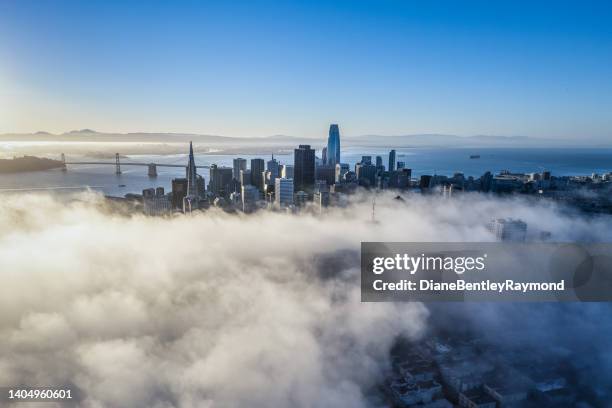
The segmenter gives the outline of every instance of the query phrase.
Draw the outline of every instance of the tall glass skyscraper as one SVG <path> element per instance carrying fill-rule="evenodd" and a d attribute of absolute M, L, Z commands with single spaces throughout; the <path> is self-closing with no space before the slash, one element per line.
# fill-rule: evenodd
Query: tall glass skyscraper
<path fill-rule="evenodd" d="M 327 156 L 327 160 L 326 164 L 332 165 L 334 166 L 340 162 L 340 139 L 339 128 L 337 124 L 331 124 L 330 126 L 328 140 L 326 156 Z"/>
<path fill-rule="evenodd" d="M 396 152 L 395 150 L 391 150 L 389 154 L 389 166 L 388 168 L 389 172 L 395 171 L 396 163 Z"/>

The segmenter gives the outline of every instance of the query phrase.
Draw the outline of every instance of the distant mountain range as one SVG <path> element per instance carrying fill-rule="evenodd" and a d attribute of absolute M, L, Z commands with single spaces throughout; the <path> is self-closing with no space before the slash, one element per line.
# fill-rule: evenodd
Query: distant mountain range
<path fill-rule="evenodd" d="M 104 133 L 95 131 L 91 129 L 82 129 L 58 134 L 54 134 L 42 131 L 29 134 L 0 134 L 0 141 L 54 141 L 93 142 L 172 143 L 186 143 L 192 141 L 196 144 L 203 144 L 222 147 L 243 145 L 252 146 L 293 146 L 299 144 L 310 144 L 317 148 L 326 144 L 326 138 L 319 139 L 281 135 L 276 135 L 265 137 L 231 137 L 215 135 L 207 135 L 183 133 Z M 341 141 L 344 146 L 416 147 L 585 147 L 612 146 L 612 142 L 606 143 L 595 140 L 578 140 L 539 138 L 520 136 L 498 136 L 488 135 L 462 136 L 442 134 L 416 134 L 395 136 L 381 135 L 342 136 Z"/>

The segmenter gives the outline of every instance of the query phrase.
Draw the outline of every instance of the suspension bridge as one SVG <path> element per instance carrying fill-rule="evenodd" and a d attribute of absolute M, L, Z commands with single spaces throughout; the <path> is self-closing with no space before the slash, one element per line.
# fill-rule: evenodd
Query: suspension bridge
<path fill-rule="evenodd" d="M 67 161 L 64 152 L 61 155 L 61 160 L 64 165 L 64 169 L 66 170 L 68 165 L 104 165 L 115 166 L 115 174 L 121 174 L 121 166 L 142 166 L 148 168 L 148 177 L 157 177 L 157 167 L 179 167 L 186 168 L 188 165 L 168 163 L 150 163 L 127 161 L 121 162 L 119 153 L 115 153 L 115 161 Z M 211 166 L 196 166 L 196 168 L 202 168 L 207 169 Z"/>

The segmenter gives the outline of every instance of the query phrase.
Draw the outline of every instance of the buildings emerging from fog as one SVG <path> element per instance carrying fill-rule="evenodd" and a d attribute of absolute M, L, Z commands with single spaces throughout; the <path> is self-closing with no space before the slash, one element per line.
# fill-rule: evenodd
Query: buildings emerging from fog
<path fill-rule="evenodd" d="M 172 196 L 164 194 L 164 187 L 158 187 L 155 189 L 151 188 L 143 190 L 142 194 L 143 198 L 143 211 L 146 215 L 153 216 L 157 216 L 170 214 L 172 211 Z"/>
<path fill-rule="evenodd" d="M 413 170 L 403 161 L 397 161 L 397 150 L 390 150 L 386 169 L 383 155 L 363 155 L 353 168 L 346 163 L 341 163 L 339 126 L 332 123 L 320 160 L 311 145 L 299 145 L 294 151 L 293 163 L 282 163 L 272 156 L 267 162 L 262 158 L 251 158 L 249 167 L 246 158 L 234 158 L 232 167 L 224 167 L 214 164 L 210 166 L 210 176 L 207 189 L 203 177 L 197 174 L 193 148 L 191 142 L 185 178 L 172 179 L 172 192 L 162 198 L 142 192 L 147 214 L 160 214 L 168 212 L 168 208 L 185 212 L 217 206 L 226 210 L 250 212 L 262 207 L 299 209 L 304 207 L 318 209 L 346 201 L 341 199 L 343 194 L 349 194 L 360 188 L 381 190 L 386 189 L 426 195 L 443 199 L 454 199 L 466 193 L 475 192 L 491 194 L 521 194 L 551 199 L 577 207 L 585 211 L 612 213 L 612 173 L 600 175 L 556 177 L 546 170 L 540 173 L 515 173 L 505 170 L 495 174 L 487 171 L 480 177 L 467 177 L 459 171 L 451 176 L 435 174 L 422 174 L 413 179 Z M 526 234 L 526 224 L 519 220 L 495 219 L 487 226 L 499 241 L 524 241 Z"/>

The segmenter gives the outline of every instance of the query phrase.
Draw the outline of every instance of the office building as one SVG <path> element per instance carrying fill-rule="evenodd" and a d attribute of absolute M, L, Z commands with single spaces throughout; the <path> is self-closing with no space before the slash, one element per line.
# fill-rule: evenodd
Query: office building
<path fill-rule="evenodd" d="M 271 172 L 270 173 L 273 180 L 280 176 L 280 166 L 278 162 L 274 157 L 273 154 L 271 160 L 268 161 L 267 164 L 266 170 Z"/>
<path fill-rule="evenodd" d="M 368 155 L 363 155 L 360 162 L 362 164 L 372 164 L 372 157 Z"/>
<path fill-rule="evenodd" d="M 259 158 L 254 158 L 256 159 L 251 159 L 251 169 L 252 185 L 256 186 L 260 191 L 264 191 L 264 187 L 262 175 L 265 170 L 265 164 L 264 160 Z"/>
<path fill-rule="evenodd" d="M 389 174 L 389 180 L 388 187 L 393 188 L 402 189 L 410 187 L 411 175 L 411 169 L 402 168 L 404 169 L 399 169 L 395 171 L 391 171 Z"/>
<path fill-rule="evenodd" d="M 348 164 L 344 163 L 338 163 L 337 165 L 336 163 L 335 176 L 335 182 L 338 183 L 344 181 L 344 177 L 346 173 L 348 173 L 350 169 Z"/>
<path fill-rule="evenodd" d="M 384 172 L 385 170 L 385 166 L 384 168 L 382 157 L 380 156 L 376 156 L 376 165 L 377 173 L 380 174 Z"/>
<path fill-rule="evenodd" d="M 286 164 L 281 166 L 281 177 L 284 178 L 293 179 L 294 175 L 294 169 L 293 165 L 288 165 Z"/>
<path fill-rule="evenodd" d="M 340 162 L 340 137 L 339 128 L 337 124 L 331 124 L 329 129 L 328 142 L 326 150 L 326 155 L 327 161 L 324 161 L 324 164 L 326 164 L 334 166 Z"/>
<path fill-rule="evenodd" d="M 241 170 L 240 172 L 240 176 L 239 181 L 241 186 L 248 185 L 252 185 L 252 178 L 251 171 L 249 170 Z"/>
<path fill-rule="evenodd" d="M 260 190 L 256 187 L 252 185 L 248 184 L 249 185 L 241 185 L 241 192 L 242 208 L 243 212 L 248 213 L 255 211 L 257 209 L 258 203 L 260 200 L 261 194 Z"/>
<path fill-rule="evenodd" d="M 359 184 L 364 187 L 376 187 L 377 168 L 369 162 L 355 164 L 355 171 L 357 180 Z"/>
<path fill-rule="evenodd" d="M 287 207 L 293 205 L 294 199 L 294 185 L 292 179 L 278 178 L 275 181 L 275 204 L 280 208 Z"/>
<path fill-rule="evenodd" d="M 294 196 L 294 201 L 296 206 L 301 208 L 305 206 L 308 200 L 308 194 L 303 191 L 298 191 Z M 294 184 L 295 186 L 295 182 L 294 180 Z"/>
<path fill-rule="evenodd" d="M 209 190 L 217 197 L 223 197 L 227 198 L 232 191 L 233 169 L 228 167 L 221 167 L 214 164 L 210 166 L 210 173 Z"/>
<path fill-rule="evenodd" d="M 331 196 L 329 191 L 319 191 L 314 194 L 314 196 L 313 200 L 315 205 L 319 212 L 322 212 L 325 208 L 329 207 L 331 199 L 330 198 Z"/>
<path fill-rule="evenodd" d="M 321 165 L 316 167 L 316 173 L 315 180 L 324 180 L 329 185 L 334 184 L 336 180 L 336 165 L 325 164 L 327 165 Z"/>
<path fill-rule="evenodd" d="M 247 169 L 247 163 L 246 159 L 240 158 L 237 158 L 233 159 L 233 178 L 236 180 L 240 180 L 240 172 Z"/>
<path fill-rule="evenodd" d="M 315 151 L 308 145 L 299 145 L 298 149 L 294 149 L 294 190 L 299 191 L 303 191 L 307 193 L 312 192 L 315 178 Z"/>
<path fill-rule="evenodd" d="M 391 172 L 395 170 L 396 162 L 396 152 L 395 150 L 391 150 L 389 154 L 388 171 Z"/>
<path fill-rule="evenodd" d="M 163 187 L 159 187 L 156 189 L 150 188 L 143 191 L 143 208 L 144 214 L 151 216 L 156 216 L 165 215 L 171 213 L 173 208 L 171 197 L 165 195 Z"/>

